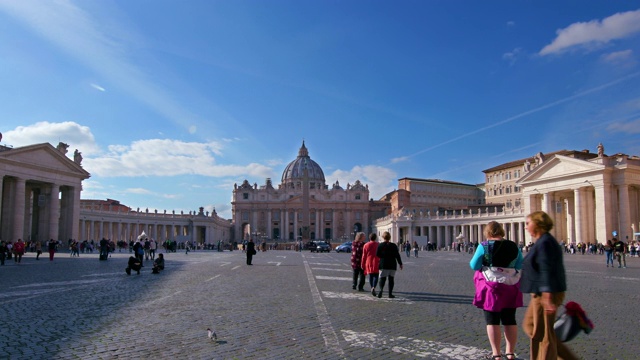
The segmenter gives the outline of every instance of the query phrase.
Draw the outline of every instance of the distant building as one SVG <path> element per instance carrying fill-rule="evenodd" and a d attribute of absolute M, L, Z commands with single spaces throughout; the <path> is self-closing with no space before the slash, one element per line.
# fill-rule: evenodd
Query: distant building
<path fill-rule="evenodd" d="M 466 209 L 475 207 L 484 204 L 484 193 L 481 188 L 476 185 L 468 184 L 452 181 L 437 179 L 427 179 L 407 178 L 405 177 L 398 180 L 397 200 L 392 201 L 391 206 L 392 212 L 399 211 L 425 212 L 429 211 L 434 213 L 438 211 Z"/>
<path fill-rule="evenodd" d="M 487 222 L 494 220 L 500 222 L 505 229 L 507 238 L 523 243 L 531 240 L 525 230 L 525 216 L 538 209 L 547 212 L 552 218 L 555 224 L 551 232 L 559 241 L 567 243 L 603 243 L 615 236 L 624 240 L 633 239 L 634 232 L 640 230 L 640 157 L 621 154 L 606 156 L 601 143 L 598 147 L 598 154 L 591 153 L 587 150 L 579 151 L 564 150 L 546 154 L 539 153 L 532 157 L 502 164 L 484 171 L 487 180 L 485 184 L 486 204 L 475 209 L 439 211 L 435 213 L 414 211 L 415 204 L 408 192 L 400 193 L 396 201 L 411 211 L 396 211 L 375 221 L 374 226 L 377 232 L 390 231 L 394 241 L 409 240 L 424 244 L 429 242 L 441 248 L 449 247 L 455 242 L 477 242 L 483 239 L 482 231 Z"/>
<path fill-rule="evenodd" d="M 280 183 L 275 188 L 270 178 L 263 185 L 251 184 L 246 179 L 241 185 L 235 184 L 232 197 L 232 209 L 235 240 L 240 241 L 252 238 L 256 239 L 299 240 L 319 239 L 339 241 L 343 239 L 353 239 L 354 232 L 362 231 L 367 232 L 371 230 L 372 212 L 378 214 L 384 213 L 384 205 L 369 200 L 369 192 L 368 185 L 363 184 L 358 180 L 343 187 L 337 179 L 331 186 L 326 184 L 324 173 L 319 165 L 310 158 L 307 148 L 303 142 L 297 157 L 287 165 L 283 171 Z"/>
<path fill-rule="evenodd" d="M 561 155 L 573 158 L 586 160 L 596 158 L 597 154 L 591 153 L 587 150 L 580 151 L 570 150 L 563 150 L 544 154 L 539 153 L 534 156 L 509 162 L 484 170 L 485 180 L 486 204 L 493 205 L 504 205 L 506 209 L 519 208 L 523 206 L 521 186 L 516 182 L 523 176 L 544 162 L 545 159 L 549 159 L 555 155 Z"/>
<path fill-rule="evenodd" d="M 81 211 L 85 210 L 90 211 L 101 211 L 118 212 L 127 213 L 133 210 L 129 207 L 120 203 L 120 201 L 111 199 L 101 200 L 86 199 L 82 199 L 80 203 Z"/>

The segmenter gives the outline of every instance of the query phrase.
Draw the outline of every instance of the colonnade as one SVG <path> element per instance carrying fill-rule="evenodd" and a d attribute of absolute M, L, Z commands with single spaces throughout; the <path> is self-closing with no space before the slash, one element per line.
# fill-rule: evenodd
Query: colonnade
<path fill-rule="evenodd" d="M 0 175 L 0 210 L 1 238 L 10 241 L 14 241 L 20 238 L 26 241 L 45 241 L 51 239 L 60 239 L 77 238 L 78 234 L 75 224 L 79 216 L 79 211 L 81 184 L 48 183 L 47 179 Z"/>
<path fill-rule="evenodd" d="M 491 212 L 484 213 L 448 214 L 433 216 L 417 216 L 391 215 L 377 220 L 374 225 L 379 236 L 383 231 L 389 231 L 393 242 L 408 241 L 412 242 L 416 241 L 419 245 L 423 246 L 429 243 L 436 245 L 438 249 L 450 248 L 454 242 L 474 243 L 484 241 L 483 233 L 485 225 L 490 221 L 496 221 L 502 225 L 505 231 L 505 238 L 521 244 L 526 244 L 525 218 L 523 212 L 495 212 Z"/>
<path fill-rule="evenodd" d="M 229 221 L 221 218 L 214 212 L 210 215 L 202 210 L 188 214 L 164 213 L 141 211 L 124 212 L 108 210 L 97 210 L 89 208 L 82 208 L 80 216 L 80 220 L 77 226 L 80 240 L 98 241 L 103 238 L 110 239 L 115 242 L 122 241 L 135 241 L 143 231 L 148 236 L 161 243 L 170 240 L 178 242 L 189 242 L 213 244 L 219 241 L 228 242 L 231 238 L 231 225 Z"/>
<path fill-rule="evenodd" d="M 554 222 L 554 229 L 550 232 L 560 241 L 565 241 L 569 243 L 603 243 L 612 238 L 614 231 L 621 239 L 632 238 L 633 232 L 632 224 L 637 224 L 640 220 L 640 187 L 623 184 L 617 185 L 593 180 L 594 186 L 586 186 L 579 184 L 561 191 L 549 191 L 543 188 L 530 190 L 524 194 L 525 204 L 531 211 L 541 210 L 549 214 Z M 593 183 L 585 180 L 586 185 Z"/>
<path fill-rule="evenodd" d="M 92 220 L 80 220 L 80 240 L 93 240 L 97 241 L 103 238 L 110 239 L 115 242 L 120 241 L 135 241 L 140 234 L 144 231 L 146 235 L 154 239 L 159 242 L 163 242 L 169 239 L 174 240 L 177 238 L 183 238 L 190 235 L 189 226 L 185 225 L 162 224 L 154 223 L 127 222 L 127 219 L 114 222 L 110 221 Z"/>

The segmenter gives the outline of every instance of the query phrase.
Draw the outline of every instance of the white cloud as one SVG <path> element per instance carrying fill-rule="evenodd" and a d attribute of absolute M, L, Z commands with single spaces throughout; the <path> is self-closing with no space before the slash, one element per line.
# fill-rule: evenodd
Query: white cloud
<path fill-rule="evenodd" d="M 13 130 L 8 131 L 3 134 L 3 138 L 4 142 L 13 146 L 23 146 L 41 143 L 49 143 L 55 146 L 60 142 L 68 143 L 71 155 L 74 149 L 78 149 L 85 156 L 97 153 L 99 150 L 94 137 L 89 127 L 80 125 L 74 122 L 68 122 L 52 123 L 45 121 L 26 126 L 20 126 Z"/>
<path fill-rule="evenodd" d="M 42 143 L 49 143 L 55 146 L 60 141 L 69 144 L 70 151 L 67 156 L 71 157 L 76 147 L 83 155 L 83 167 L 94 176 L 115 177 L 170 176 L 192 174 L 215 177 L 237 177 L 244 176 L 264 178 L 277 178 L 272 166 L 255 163 L 244 165 L 221 165 L 216 162 L 216 156 L 222 156 L 226 141 L 219 142 L 213 141 L 203 143 L 182 141 L 167 139 L 152 139 L 135 141 L 129 145 L 116 144 L 108 146 L 106 153 L 100 150 L 89 127 L 72 122 L 49 123 L 45 121 L 26 126 L 20 126 L 3 134 L 3 142 L 16 147 Z M 96 196 L 101 194 L 97 189 L 93 189 Z"/>
<path fill-rule="evenodd" d="M 149 195 L 153 193 L 149 190 L 142 188 L 129 188 L 125 190 L 125 192 L 135 194 Z"/>
<path fill-rule="evenodd" d="M 221 165 L 216 163 L 215 155 L 221 155 L 222 144 L 218 142 L 197 143 L 166 139 L 137 140 L 130 145 L 110 145 L 107 153 L 101 156 L 85 158 L 83 164 L 86 170 L 93 174 L 105 177 L 115 177 L 171 176 L 191 174 L 216 177 L 245 175 L 259 177 L 270 177 L 274 171 L 269 167 L 261 164 L 253 163 L 246 165 Z"/>
<path fill-rule="evenodd" d="M 392 164 L 408 161 L 409 159 L 409 157 L 407 156 L 404 156 L 400 157 L 392 158 L 391 161 Z"/>
<path fill-rule="evenodd" d="M 356 166 L 347 171 L 343 170 L 337 170 L 325 177 L 326 181 L 330 188 L 333 183 L 338 180 L 341 186 L 345 188 L 348 183 L 353 185 L 357 179 L 369 187 L 370 197 L 376 200 L 396 188 L 398 176 L 393 170 L 379 166 L 369 165 L 364 166 Z"/>
<path fill-rule="evenodd" d="M 629 49 L 628 50 L 620 51 L 602 55 L 602 59 L 607 62 L 617 62 L 621 60 L 625 60 L 629 59 L 632 55 L 633 51 Z"/>
<path fill-rule="evenodd" d="M 640 10 L 617 13 L 602 20 L 594 20 L 587 22 L 580 22 L 574 23 L 565 28 L 556 31 L 557 37 L 549 44 L 544 47 L 538 54 L 542 56 L 561 52 L 570 48 L 577 46 L 585 46 L 603 44 L 607 43 L 613 40 L 624 38 L 632 35 L 640 31 Z"/>
<path fill-rule="evenodd" d="M 283 164 L 283 161 L 280 159 L 269 159 L 271 160 L 267 160 L 267 165 L 271 167 L 275 167 Z"/>
<path fill-rule="evenodd" d="M 608 63 L 618 66 L 626 66 L 630 67 L 635 65 L 636 61 L 633 56 L 633 50 L 629 49 L 627 50 L 619 51 L 601 55 L 601 61 Z"/>
<path fill-rule="evenodd" d="M 502 58 L 510 63 L 510 65 L 514 65 L 522 51 L 522 49 L 518 47 L 519 48 L 514 48 L 512 51 L 504 53 L 502 57 Z"/>
<path fill-rule="evenodd" d="M 90 86 L 95 89 L 99 91 L 104 92 L 107 90 L 101 86 L 97 85 L 98 84 L 91 83 Z"/>
<path fill-rule="evenodd" d="M 515 26 L 515 21 L 508 21 L 507 24 L 508 27 L 512 27 Z"/>
<path fill-rule="evenodd" d="M 622 132 L 628 134 L 640 134 L 640 118 L 635 120 L 626 122 L 618 122 L 611 124 L 606 129 L 611 132 Z"/>

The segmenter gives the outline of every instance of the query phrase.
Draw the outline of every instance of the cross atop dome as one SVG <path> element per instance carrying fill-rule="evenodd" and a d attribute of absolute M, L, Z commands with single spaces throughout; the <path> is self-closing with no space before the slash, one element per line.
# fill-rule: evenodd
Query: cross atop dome
<path fill-rule="evenodd" d="M 298 157 L 308 157 L 308 151 L 305 145 L 304 139 L 301 147 L 299 150 Z"/>

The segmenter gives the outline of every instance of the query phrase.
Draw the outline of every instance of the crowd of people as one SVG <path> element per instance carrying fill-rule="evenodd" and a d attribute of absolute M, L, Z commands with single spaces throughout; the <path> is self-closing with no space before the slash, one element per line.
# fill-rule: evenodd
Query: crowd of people
<path fill-rule="evenodd" d="M 581 242 L 564 244 L 564 252 L 570 254 L 579 254 L 583 255 L 587 254 L 596 255 L 602 255 L 606 253 L 614 243 L 618 242 L 619 246 L 624 246 L 624 249 L 619 248 L 619 251 L 623 251 L 631 257 L 640 257 L 640 241 L 629 241 L 628 238 L 623 241 L 615 237 L 608 239 L 606 243 L 587 243 Z"/>

